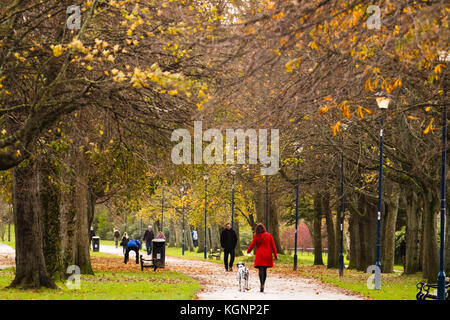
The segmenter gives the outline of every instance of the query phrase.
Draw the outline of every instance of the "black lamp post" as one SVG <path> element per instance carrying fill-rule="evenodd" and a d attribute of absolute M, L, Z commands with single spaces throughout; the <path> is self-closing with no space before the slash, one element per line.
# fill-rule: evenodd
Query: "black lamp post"
<path fill-rule="evenodd" d="M 164 232 L 163 226 L 164 220 L 164 186 L 162 186 L 162 190 L 161 207 L 161 232 L 165 233 Z"/>
<path fill-rule="evenodd" d="M 379 167 L 379 180 L 378 201 L 377 224 L 377 236 L 376 259 L 376 266 L 381 269 L 381 263 L 380 259 L 381 249 L 381 225 L 382 203 L 382 191 L 383 169 L 383 155 L 384 133 L 384 115 L 383 111 L 387 109 L 391 100 L 385 92 L 376 92 L 376 99 L 378 106 L 382 110 L 382 115 L 380 125 L 380 144 Z M 375 284 L 379 284 L 381 283 L 381 279 L 375 279 Z M 380 277 L 380 273 L 375 271 L 375 277 Z M 376 285 L 374 289 L 380 289 L 380 285 Z"/>
<path fill-rule="evenodd" d="M 204 199 L 204 226 L 204 259 L 207 259 L 207 182 L 209 178 L 209 176 L 208 172 L 205 172 L 204 177 L 204 194 L 205 192 Z"/>
<path fill-rule="evenodd" d="M 185 187 L 183 186 L 181 187 L 182 195 L 182 254 L 184 257 L 185 245 L 185 201 Z"/>
<path fill-rule="evenodd" d="M 295 187 L 296 196 L 295 217 L 295 225 L 294 252 L 294 263 L 293 270 L 297 270 L 297 263 L 298 259 L 297 254 L 298 232 L 298 214 L 299 190 L 298 173 L 298 169 L 297 171 L 297 179 Z M 297 167 L 300 159 L 300 153 L 302 152 L 303 148 L 301 147 L 299 142 L 294 142 L 293 145 L 295 149 L 295 151 L 297 162 Z"/>
<path fill-rule="evenodd" d="M 268 233 L 269 229 L 268 226 L 268 222 L 269 204 L 269 195 L 268 186 L 269 180 L 268 182 L 268 177 L 269 176 L 265 175 L 265 191 L 266 195 L 265 202 L 265 222 L 266 230 Z"/>
<path fill-rule="evenodd" d="M 344 243 L 343 238 L 344 240 L 344 231 L 343 233 L 344 227 L 344 156 L 342 151 L 341 156 L 341 192 L 340 196 L 341 200 L 340 209 L 340 244 L 339 265 L 339 276 L 343 277 L 345 267 L 344 262 L 344 256 L 343 251 Z M 342 124 L 342 127 L 344 131 L 348 128 L 348 124 Z M 343 137 L 342 139 L 342 145 L 343 143 Z"/>
<path fill-rule="evenodd" d="M 234 204 L 235 186 L 235 181 L 236 169 L 233 165 L 230 169 L 231 169 L 232 181 L 232 195 L 231 212 L 231 227 L 233 230 L 234 226 Z"/>
<path fill-rule="evenodd" d="M 440 220 L 440 270 L 438 275 L 437 284 L 437 296 L 439 300 L 446 300 L 445 287 L 445 282 L 446 275 L 444 270 L 445 248 L 445 227 L 446 205 L 446 162 L 447 130 L 447 109 L 446 102 L 445 100 L 443 106 L 442 121 L 442 156 L 441 179 L 441 197 Z M 450 59 L 450 55 L 445 52 L 440 52 L 439 62 L 447 63 Z M 443 83 L 444 83 L 443 93 L 444 99 L 446 94 L 446 78 L 444 73 Z"/>

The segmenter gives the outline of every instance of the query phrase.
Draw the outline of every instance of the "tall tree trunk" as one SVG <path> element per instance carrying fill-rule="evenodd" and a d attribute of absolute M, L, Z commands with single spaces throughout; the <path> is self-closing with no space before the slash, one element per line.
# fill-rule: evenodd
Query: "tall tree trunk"
<path fill-rule="evenodd" d="M 278 207 L 276 203 L 276 199 L 274 199 L 274 196 L 270 196 L 272 197 L 269 197 L 269 232 L 272 234 L 277 251 L 280 254 L 284 254 L 284 251 L 281 245 L 280 236 L 279 226 Z"/>
<path fill-rule="evenodd" d="M 168 246 L 171 247 L 175 247 L 176 239 L 175 231 L 175 227 L 173 221 L 171 220 L 169 220 L 169 242 Z"/>
<path fill-rule="evenodd" d="M 436 278 L 439 271 L 439 257 L 437 243 L 436 217 L 438 206 L 438 199 L 436 191 L 428 188 L 423 195 L 425 198 L 423 203 L 424 207 L 424 217 L 423 250 L 423 277 L 431 282 L 436 282 Z"/>
<path fill-rule="evenodd" d="M 65 268 L 71 265 L 75 265 L 79 267 L 82 274 L 93 274 L 90 260 L 89 235 L 89 220 L 93 213 L 93 206 L 94 200 L 88 186 L 86 166 L 80 163 L 77 167 L 77 177 L 69 177 L 70 185 L 70 190 L 64 196 L 64 242 L 64 262 Z"/>
<path fill-rule="evenodd" d="M 382 269 L 383 273 L 391 273 L 393 272 L 395 252 L 395 231 L 396 227 L 399 204 L 400 194 L 400 189 L 398 183 L 393 183 L 391 192 L 390 201 L 388 205 L 387 216 L 385 214 L 385 227 L 384 242 L 385 244 L 384 249 L 384 253 L 382 257 Z"/>
<path fill-rule="evenodd" d="M 359 228 L 358 217 L 359 216 L 358 212 L 354 211 L 355 210 L 350 209 L 351 215 L 349 220 L 350 230 L 350 255 L 349 268 L 358 268 L 356 267 L 360 265 L 360 253 L 361 249 L 360 244 Z"/>
<path fill-rule="evenodd" d="M 194 251 L 194 247 L 192 237 L 192 233 L 191 226 L 188 224 L 190 223 L 185 222 L 185 249 L 188 248 L 190 249 L 188 250 L 192 252 Z"/>
<path fill-rule="evenodd" d="M 48 273 L 56 280 L 65 279 L 64 268 L 62 261 L 61 240 L 61 227 L 60 222 L 61 218 L 60 209 L 61 194 L 59 185 L 60 175 L 58 168 L 48 159 L 43 159 L 38 162 L 39 170 L 39 198 L 42 221 L 43 245 L 43 251 Z"/>
<path fill-rule="evenodd" d="M 406 250 L 406 263 L 405 274 L 413 274 L 421 270 L 420 253 L 421 244 L 420 243 L 421 237 L 421 233 L 422 211 L 418 205 L 417 193 L 412 189 L 408 189 L 403 199 L 404 205 L 406 209 L 406 230 L 405 234 Z"/>
<path fill-rule="evenodd" d="M 327 268 L 338 268 L 338 261 L 337 257 L 335 228 L 332 214 L 330 206 L 330 196 L 327 191 L 321 198 L 323 215 L 325 216 L 327 232 L 328 246 L 328 255 Z"/>
<path fill-rule="evenodd" d="M 202 228 L 198 228 L 198 233 L 197 231 L 198 239 L 198 246 L 197 251 L 198 253 L 202 253 L 204 252 L 205 238 L 204 230 L 204 226 L 200 227 Z"/>
<path fill-rule="evenodd" d="M 78 171 L 79 174 L 76 181 L 75 187 L 76 193 L 75 192 L 76 214 L 77 227 L 76 234 L 76 249 L 74 259 L 74 264 L 79 266 L 82 274 L 93 274 L 93 272 L 90 261 L 89 232 L 89 221 L 91 202 L 91 195 L 88 184 L 86 167 L 79 166 Z"/>
<path fill-rule="evenodd" d="M 322 226 L 322 217 L 321 198 L 319 193 L 316 193 L 314 197 L 314 211 L 315 213 L 313 223 L 313 228 L 314 232 L 313 233 L 314 255 L 314 265 L 323 265 L 322 250 L 322 236 L 321 232 Z"/>
<path fill-rule="evenodd" d="M 12 185 L 15 231 L 16 261 L 16 271 L 15 278 L 10 285 L 10 287 L 27 288 L 41 288 L 39 287 L 57 288 L 52 277 L 48 274 L 42 247 L 42 229 L 39 208 L 38 188 L 39 180 L 37 176 L 37 172 L 36 163 L 31 159 L 26 166 L 18 166 L 12 170 Z"/>
<path fill-rule="evenodd" d="M 254 193 L 254 198 L 257 220 L 258 223 L 263 223 L 268 230 L 268 232 L 272 234 L 278 253 L 283 254 L 283 250 L 281 246 L 279 230 L 279 223 L 278 212 L 276 204 L 276 200 L 273 194 L 271 196 L 269 193 L 268 210 L 268 221 L 267 226 L 265 222 L 266 202 L 266 197 L 265 188 L 258 188 Z"/>
<path fill-rule="evenodd" d="M 177 222 L 174 224 L 175 238 L 175 246 L 177 247 L 181 247 L 182 245 L 182 226 L 181 222 Z"/>

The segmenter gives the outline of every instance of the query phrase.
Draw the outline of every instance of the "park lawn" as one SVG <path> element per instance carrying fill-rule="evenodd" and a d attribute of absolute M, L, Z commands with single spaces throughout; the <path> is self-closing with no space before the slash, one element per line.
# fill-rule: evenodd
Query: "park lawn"
<path fill-rule="evenodd" d="M 155 272 L 145 270 L 141 273 L 140 266 L 133 263 L 123 264 L 123 258 L 105 254 L 92 253 L 91 258 L 95 275 L 81 275 L 81 289 L 68 290 L 64 282 L 57 282 L 58 290 L 45 289 L 35 290 L 3 289 L 14 279 L 14 268 L 0 270 L 0 300 L 10 300 L 14 299 L 23 300 L 134 300 L 186 300 L 195 299 L 195 293 L 201 289 L 200 285 L 190 277 L 174 271 L 159 269 Z"/>
<path fill-rule="evenodd" d="M 319 280 L 324 283 L 330 284 L 349 291 L 360 294 L 369 299 L 384 300 L 414 300 L 417 292 L 416 283 L 422 280 L 422 273 L 407 275 L 397 272 L 381 275 L 381 290 L 368 289 L 367 284 L 369 274 L 361 271 L 345 269 L 343 278 L 340 278 L 337 269 L 327 269 L 326 266 L 312 266 L 299 268 L 298 273 L 301 276 L 312 277 Z"/>
<path fill-rule="evenodd" d="M 15 248 L 15 228 L 14 224 L 11 224 L 10 231 L 11 231 L 10 238 L 11 241 L 8 241 L 8 232 L 7 228 L 6 231 L 4 235 L 4 239 L 2 240 L 0 237 L 0 242 L 7 245 L 12 246 L 10 247 Z"/>

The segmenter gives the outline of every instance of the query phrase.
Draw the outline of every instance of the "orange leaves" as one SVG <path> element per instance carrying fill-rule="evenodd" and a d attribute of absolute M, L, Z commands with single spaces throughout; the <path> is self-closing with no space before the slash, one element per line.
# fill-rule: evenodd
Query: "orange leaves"
<path fill-rule="evenodd" d="M 364 119 L 364 112 L 368 113 L 369 114 L 373 114 L 373 111 L 364 107 L 360 106 L 359 105 L 356 111 L 357 116 L 361 118 L 362 119 Z"/>
<path fill-rule="evenodd" d="M 339 132 L 340 134 L 340 129 L 341 123 L 339 120 L 334 126 L 331 126 L 331 128 L 333 136 L 336 136 Z"/>
<path fill-rule="evenodd" d="M 325 105 L 320 108 L 319 109 L 319 113 L 321 116 L 329 112 L 329 107 L 326 105 Z"/>
<path fill-rule="evenodd" d="M 410 120 L 420 120 L 420 118 L 412 116 L 411 116 L 406 117 Z"/>
<path fill-rule="evenodd" d="M 351 117 L 349 104 L 348 106 L 347 101 L 343 101 L 339 106 L 342 112 L 343 116 L 347 118 L 348 119 L 352 118 Z"/>
<path fill-rule="evenodd" d="M 282 11 L 277 14 L 272 16 L 272 19 L 275 20 L 279 20 L 283 18 L 284 16 L 284 12 Z"/>
<path fill-rule="evenodd" d="M 433 127 L 434 117 L 430 122 L 426 128 L 423 132 L 425 134 L 427 134 L 436 129 L 434 128 Z"/>
<path fill-rule="evenodd" d="M 367 91 L 374 92 L 374 90 L 370 79 L 366 80 L 366 81 L 364 85 L 364 89 L 367 93 Z M 375 84 L 376 86 L 376 82 L 375 80 Z"/>
<path fill-rule="evenodd" d="M 364 85 L 364 88 L 365 92 L 374 92 L 380 82 L 380 88 L 385 91 L 389 94 L 394 90 L 397 88 L 402 86 L 402 82 L 401 79 L 397 78 L 385 78 L 385 79 L 378 77 L 378 78 L 372 81 L 371 79 L 367 79 Z M 374 71 L 376 69 L 380 70 L 378 68 L 374 68 Z"/>

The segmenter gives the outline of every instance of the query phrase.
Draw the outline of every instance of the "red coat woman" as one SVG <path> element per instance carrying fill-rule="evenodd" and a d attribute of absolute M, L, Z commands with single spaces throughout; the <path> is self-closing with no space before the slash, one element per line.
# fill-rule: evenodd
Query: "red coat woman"
<path fill-rule="evenodd" d="M 267 232 L 263 224 L 259 223 L 256 227 L 255 231 L 256 231 L 252 241 L 247 251 L 249 254 L 256 247 L 256 252 L 254 266 L 259 269 L 259 275 L 261 286 L 260 291 L 263 292 L 264 290 L 264 286 L 267 275 L 267 268 L 273 267 L 273 255 L 277 260 L 277 252 L 275 244 L 273 238 L 271 234 Z"/>

